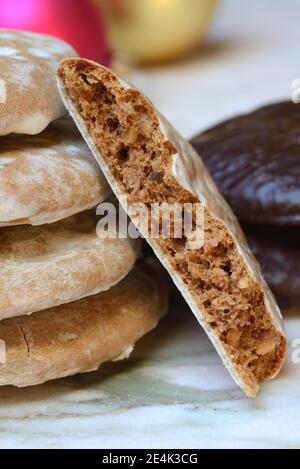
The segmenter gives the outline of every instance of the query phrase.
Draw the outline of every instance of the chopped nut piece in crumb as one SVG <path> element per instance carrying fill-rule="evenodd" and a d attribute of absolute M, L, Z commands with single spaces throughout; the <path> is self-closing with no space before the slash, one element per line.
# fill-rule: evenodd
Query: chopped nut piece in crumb
<path fill-rule="evenodd" d="M 126 144 L 131 144 L 136 142 L 138 136 L 138 132 L 137 131 L 134 127 L 131 127 L 125 132 L 124 136 L 124 140 Z"/>
<path fill-rule="evenodd" d="M 233 329 L 229 329 L 227 335 L 227 344 L 235 347 L 239 345 L 241 335 L 241 331 L 237 330 L 239 329 L 235 329 L 231 328 Z"/>
<path fill-rule="evenodd" d="M 262 332 L 257 342 L 256 351 L 258 355 L 264 355 L 274 350 L 275 346 L 275 335 L 274 331 L 266 331 Z"/>
<path fill-rule="evenodd" d="M 245 289 L 249 287 L 249 283 L 247 279 L 245 278 L 241 278 L 240 280 L 239 278 L 238 284 L 238 288 L 243 289 Z"/>

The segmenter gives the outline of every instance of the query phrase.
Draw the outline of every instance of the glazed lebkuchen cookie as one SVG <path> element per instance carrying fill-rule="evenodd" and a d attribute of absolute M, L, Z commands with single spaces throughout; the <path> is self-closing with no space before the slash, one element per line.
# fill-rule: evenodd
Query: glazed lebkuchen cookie
<path fill-rule="evenodd" d="M 91 149 L 110 185 L 121 202 L 127 195 L 127 203 L 124 207 L 133 221 L 137 222 L 135 208 L 137 203 L 145 205 L 151 220 L 151 204 L 158 203 L 201 205 L 204 209 L 204 245 L 191 250 L 188 237 L 149 237 L 148 230 L 141 227 L 141 231 L 162 263 L 167 269 L 190 306 L 197 319 L 209 336 L 235 380 L 249 396 L 255 396 L 259 388 L 259 381 L 275 378 L 282 366 L 286 351 L 286 340 L 282 327 L 280 311 L 245 240 L 243 233 L 233 213 L 222 197 L 196 152 L 155 109 L 143 95 L 109 70 L 93 62 L 82 59 L 65 59 L 58 68 L 58 83 L 62 98 L 83 136 Z M 193 220 L 196 225 L 194 209 Z"/>
<path fill-rule="evenodd" d="M 36 227 L 26 226 L 5 227 L 0 229 L 0 320 L 29 314 L 102 292 L 106 291 L 121 281 L 133 267 L 139 255 L 141 245 L 140 240 L 114 238 L 116 239 L 106 239 L 99 237 L 96 230 L 99 219 L 92 210 L 74 216 L 56 223 Z"/>
<path fill-rule="evenodd" d="M 96 206 L 105 199 L 109 192 L 109 187 L 106 181 L 86 144 L 83 140 L 74 123 L 70 118 L 62 118 L 52 123 L 41 134 L 33 136 L 23 135 L 13 135 L 1 137 L 0 158 L 0 226 L 18 225 L 23 224 L 40 225 L 48 223 L 52 223 Z"/>
<path fill-rule="evenodd" d="M 168 291 L 156 270 L 143 261 L 139 261 L 133 271 L 120 283 L 109 291 L 25 317 L 7 319 L 0 322 L 0 339 L 5 363 L 0 364 L 0 385 L 11 385 L 22 387 L 40 384 L 50 380 L 95 370 L 104 362 L 121 360 L 129 357 L 137 341 L 155 327 L 166 311 Z"/>
<path fill-rule="evenodd" d="M 0 136 L 15 133 L 35 135 L 43 131 L 52 121 L 61 117 L 65 114 L 65 109 L 60 98 L 55 81 L 55 69 L 63 58 L 77 55 L 75 50 L 67 43 L 51 36 L 29 32 L 0 29 Z"/>

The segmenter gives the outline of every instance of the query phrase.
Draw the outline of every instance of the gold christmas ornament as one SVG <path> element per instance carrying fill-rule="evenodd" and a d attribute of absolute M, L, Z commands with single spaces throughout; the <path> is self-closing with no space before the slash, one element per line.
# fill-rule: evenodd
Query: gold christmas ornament
<path fill-rule="evenodd" d="M 113 49 L 122 53 L 128 54 L 130 58 L 138 62 L 146 63 L 167 61 L 182 55 L 196 45 L 202 38 L 217 6 L 218 0 L 94 0 L 104 9 L 107 19 L 108 32 L 110 43 Z"/>

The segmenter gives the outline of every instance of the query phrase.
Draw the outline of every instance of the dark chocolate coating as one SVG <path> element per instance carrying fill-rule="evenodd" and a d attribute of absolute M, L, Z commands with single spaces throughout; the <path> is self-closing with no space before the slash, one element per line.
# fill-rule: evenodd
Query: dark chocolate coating
<path fill-rule="evenodd" d="M 191 143 L 202 158 L 219 188 L 239 218 L 248 222 L 275 225 L 300 225 L 300 106 L 291 102 L 283 102 L 261 108 L 250 114 L 234 118 L 223 123 L 194 138 Z"/>
<path fill-rule="evenodd" d="M 293 307 L 300 307 L 300 228 L 282 228 L 259 225 L 243 225 L 244 230 L 249 242 L 251 249 L 261 265 L 264 275 L 278 301 L 281 306 L 286 308 Z"/>

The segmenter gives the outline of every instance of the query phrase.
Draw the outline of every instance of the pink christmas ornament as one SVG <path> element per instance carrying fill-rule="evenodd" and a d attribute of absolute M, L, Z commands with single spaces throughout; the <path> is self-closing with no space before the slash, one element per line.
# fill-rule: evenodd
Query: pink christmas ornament
<path fill-rule="evenodd" d="M 100 13 L 92 0 L 0 0 L 0 27 L 18 29 L 50 34 L 69 42 L 78 52 L 81 56 L 95 60 L 107 66 L 110 60 L 110 53 L 106 38 L 104 24 L 103 20 Z"/>

